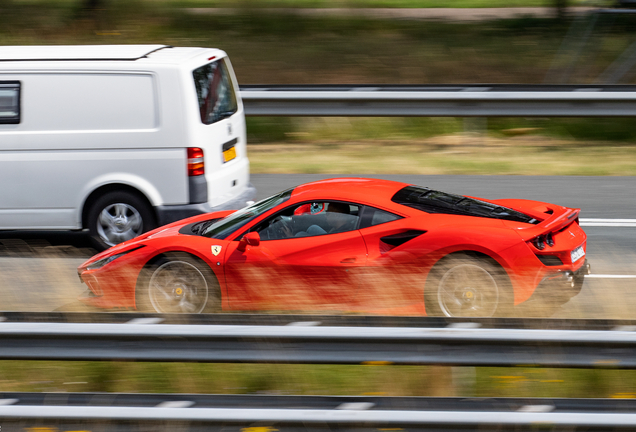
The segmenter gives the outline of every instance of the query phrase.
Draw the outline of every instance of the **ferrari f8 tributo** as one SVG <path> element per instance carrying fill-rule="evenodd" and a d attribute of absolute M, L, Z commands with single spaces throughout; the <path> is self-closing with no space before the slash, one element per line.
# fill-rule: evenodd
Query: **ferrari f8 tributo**
<path fill-rule="evenodd" d="M 167 225 L 104 251 L 81 265 L 77 271 L 90 290 L 81 300 L 96 307 L 111 309 L 133 309 L 166 313 L 193 313 L 227 311 L 317 311 L 446 316 L 498 316 L 512 314 L 515 307 L 533 298 L 563 304 L 579 292 L 589 268 L 586 259 L 586 235 L 578 223 L 579 210 L 542 202 L 516 199 L 487 200 L 441 192 L 433 189 L 398 182 L 359 178 L 339 178 L 299 185 L 240 210 L 204 214 Z"/>

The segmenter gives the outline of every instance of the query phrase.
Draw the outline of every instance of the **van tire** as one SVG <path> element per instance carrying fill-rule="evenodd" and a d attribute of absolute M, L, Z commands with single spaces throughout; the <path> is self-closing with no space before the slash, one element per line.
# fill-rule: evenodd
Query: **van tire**
<path fill-rule="evenodd" d="M 133 193 L 126 191 L 111 191 L 99 197 L 91 205 L 87 217 L 87 224 L 93 244 L 99 250 L 104 250 L 117 244 L 135 237 L 156 227 L 156 220 L 151 207 L 146 200 Z"/>

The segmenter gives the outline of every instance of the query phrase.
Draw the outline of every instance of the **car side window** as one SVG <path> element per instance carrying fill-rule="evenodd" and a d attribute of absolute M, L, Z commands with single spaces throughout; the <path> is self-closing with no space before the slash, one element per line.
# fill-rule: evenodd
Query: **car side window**
<path fill-rule="evenodd" d="M 317 201 L 290 206 L 259 224 L 255 229 L 259 234 L 262 240 L 274 240 L 309 237 L 340 233 L 357 229 L 360 221 L 360 206 L 352 203 L 329 201 Z"/>
<path fill-rule="evenodd" d="M 368 206 L 365 206 L 362 211 L 360 225 L 360 229 L 378 225 L 397 220 L 403 217 L 387 211 Z"/>

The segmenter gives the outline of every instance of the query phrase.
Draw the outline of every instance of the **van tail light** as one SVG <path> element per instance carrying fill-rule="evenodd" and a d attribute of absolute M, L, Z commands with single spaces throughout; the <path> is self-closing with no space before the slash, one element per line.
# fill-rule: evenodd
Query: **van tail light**
<path fill-rule="evenodd" d="M 194 148 L 187 148 L 187 158 L 188 176 L 197 176 L 205 174 L 204 154 L 202 148 Z"/>

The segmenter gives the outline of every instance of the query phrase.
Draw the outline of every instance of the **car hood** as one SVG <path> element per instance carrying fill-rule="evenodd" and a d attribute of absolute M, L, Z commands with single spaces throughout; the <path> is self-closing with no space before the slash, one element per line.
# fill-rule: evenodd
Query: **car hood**
<path fill-rule="evenodd" d="M 186 226 L 194 223 L 201 222 L 212 219 L 221 219 L 235 212 L 235 210 L 226 210 L 198 215 L 168 224 L 147 232 L 133 239 L 120 243 L 92 257 L 85 263 L 81 265 L 84 266 L 96 261 L 112 255 L 127 251 L 128 250 L 147 245 L 147 240 L 162 237 L 174 235 L 178 234 L 179 230 Z"/>

